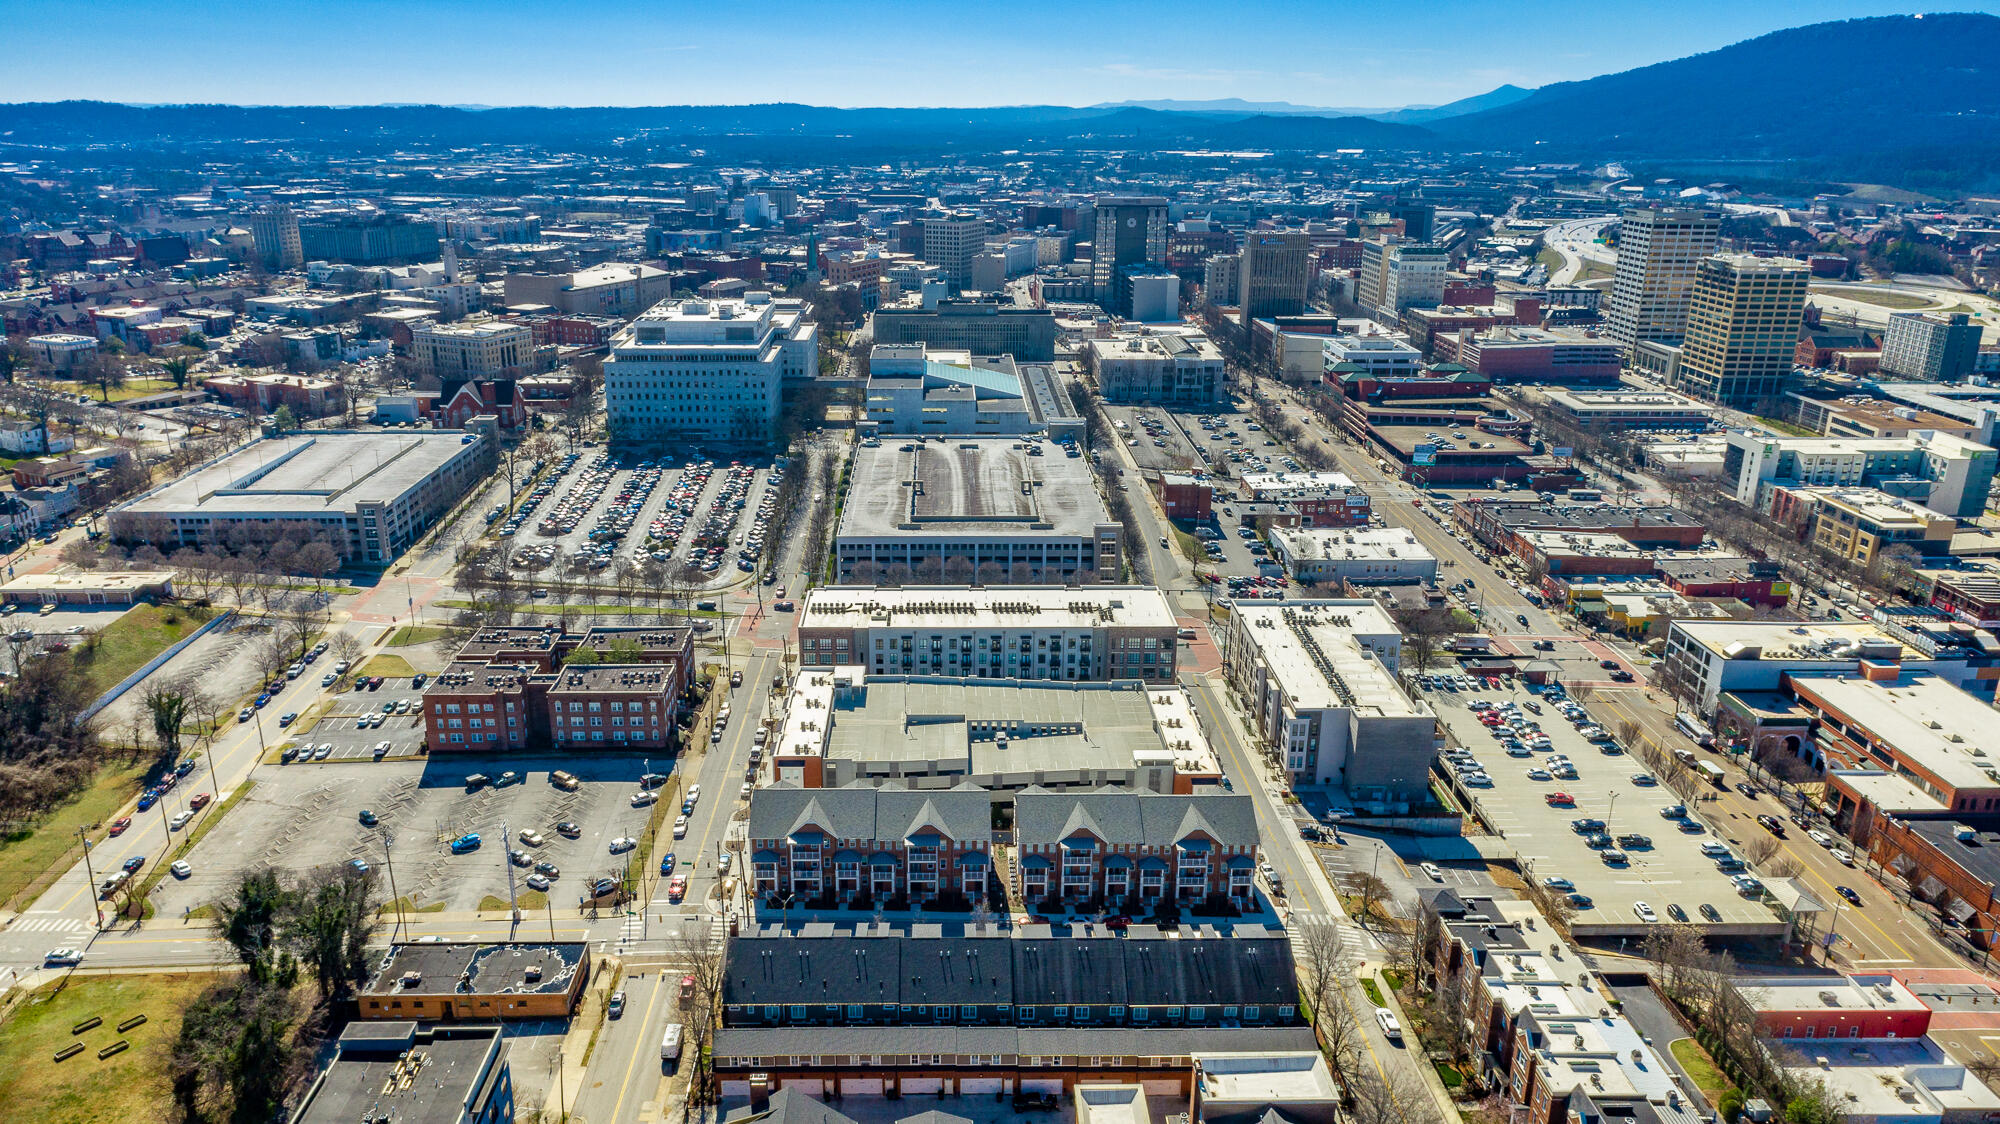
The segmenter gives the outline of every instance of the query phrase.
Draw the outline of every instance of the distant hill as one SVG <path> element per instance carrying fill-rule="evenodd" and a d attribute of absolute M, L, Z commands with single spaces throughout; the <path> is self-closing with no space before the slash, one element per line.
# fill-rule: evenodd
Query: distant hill
<path fill-rule="evenodd" d="M 1823 160 L 1908 154 L 1941 147 L 1970 155 L 2000 153 L 2000 18 L 1982 13 L 1869 18 L 1817 24 L 1773 33 L 1710 52 L 1593 79 L 1545 86 L 1509 104 L 1430 122 L 1435 131 L 1469 145 L 1597 157 Z"/>
<path fill-rule="evenodd" d="M 1531 96 L 1536 91 L 1506 83 L 1490 91 L 1442 105 L 1429 107 L 1415 106 L 1389 111 L 1372 112 L 1365 114 L 1381 121 L 1406 124 L 1424 124 L 1513 104 Z"/>
<path fill-rule="evenodd" d="M 1382 116 L 1393 113 L 1426 111 L 1433 107 L 1368 108 L 1308 106 L 1282 101 L 1268 102 L 1253 102 L 1238 98 L 1182 100 L 1175 99 L 1131 100 L 1100 104 L 1091 108 L 1104 109 L 1139 108 L 1173 112 L 1244 116 L 1261 115 L 1303 115 L 1333 117 L 1352 116 Z"/>

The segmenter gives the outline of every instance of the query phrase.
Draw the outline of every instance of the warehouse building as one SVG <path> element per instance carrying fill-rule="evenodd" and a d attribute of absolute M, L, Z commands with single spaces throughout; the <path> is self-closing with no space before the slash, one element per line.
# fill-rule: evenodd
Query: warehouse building
<path fill-rule="evenodd" d="M 262 440 L 216 460 L 113 510 L 108 521 L 111 537 L 122 542 L 146 542 L 167 553 L 188 545 L 228 544 L 239 528 L 257 536 L 272 536 L 288 525 L 309 524 L 350 563 L 382 564 L 392 561 L 450 510 L 459 498 L 493 471 L 496 455 L 490 440 L 474 433 L 366 433 L 318 431 L 307 434 Z"/>

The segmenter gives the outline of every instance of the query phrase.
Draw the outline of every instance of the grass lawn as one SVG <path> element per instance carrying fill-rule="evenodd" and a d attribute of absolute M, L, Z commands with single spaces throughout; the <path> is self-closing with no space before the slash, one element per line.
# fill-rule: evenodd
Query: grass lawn
<path fill-rule="evenodd" d="M 548 900 L 546 893 L 529 889 L 520 892 L 517 897 L 517 906 L 524 912 L 545 910 Z M 482 912 L 503 912 L 509 909 L 508 900 L 494 895 L 485 895 L 477 908 Z"/>
<path fill-rule="evenodd" d="M 55 808 L 36 825 L 0 835 L 0 907 L 17 908 L 27 903 L 13 900 L 57 875 L 82 853 L 69 853 L 76 845 L 78 828 L 93 828 L 93 838 L 103 839 L 103 832 L 95 827 L 105 823 L 138 792 L 149 763 L 104 767 L 78 796 Z"/>
<path fill-rule="evenodd" d="M 1768 417 L 1758 416 L 1759 422 L 1781 432 L 1792 436 L 1809 438 L 1819 436 L 1816 432 L 1794 423 Z"/>
<path fill-rule="evenodd" d="M 1837 297 L 1886 308 L 1899 310 L 1927 308 L 1937 303 L 1934 299 L 1894 291 L 1878 290 L 1857 286 L 1843 286 L 1824 290 L 1825 295 Z"/>
<path fill-rule="evenodd" d="M 94 1124 L 111 1121 L 162 1120 L 174 1118 L 166 1076 L 168 1057 L 186 1007 L 220 977 L 206 973 L 72 977 L 67 986 L 50 985 L 27 999 L 0 1028 L 0 1103 L 12 1104 L 42 1124 Z M 100 1062 L 95 1053 L 123 1038 L 131 1047 Z M 59 1063 L 51 1057 L 73 1042 L 81 1042 L 87 1049 Z M 80 1035 L 71 1035 L 72 1026 L 93 1017 L 103 1018 L 103 1024 Z M 148 1016 L 147 1022 L 120 1035 L 118 1023 L 140 1014 Z"/>
<path fill-rule="evenodd" d="M 112 387 L 109 393 L 109 402 L 118 402 L 175 389 L 171 379 L 128 378 L 122 387 Z M 81 383 L 65 380 L 59 380 L 48 383 L 51 388 L 78 394 L 86 394 L 95 402 L 105 402 L 104 395 L 95 384 Z"/>
<path fill-rule="evenodd" d="M 1364 978 L 1359 981 L 1362 989 L 1371 1003 L 1378 1007 L 1385 1007 L 1386 1005 L 1379 987 L 1372 978 Z"/>
<path fill-rule="evenodd" d="M 386 646 L 397 647 L 428 643 L 442 638 L 447 631 L 441 628 L 426 626 L 404 626 L 391 635 L 386 642 Z"/>
<path fill-rule="evenodd" d="M 1458 1069 L 1444 1062 L 1435 1062 L 1435 1068 L 1441 1081 L 1448 1090 L 1458 1088 L 1464 1084 L 1464 1078 Z"/>
<path fill-rule="evenodd" d="M 94 654 L 89 643 L 76 644 L 72 649 L 78 666 L 83 672 L 93 696 L 110 688 L 168 647 L 184 638 L 212 616 L 212 611 L 178 607 L 141 604 L 132 609 L 101 631 Z"/>
<path fill-rule="evenodd" d="M 397 915 L 399 902 L 402 914 L 419 913 L 438 913 L 444 910 L 445 902 L 441 900 L 425 904 L 419 904 L 414 901 L 407 894 L 401 898 L 383 904 L 378 910 L 378 917 L 393 917 Z"/>
<path fill-rule="evenodd" d="M 1551 274 L 1561 269 L 1564 264 L 1563 256 L 1553 248 L 1545 247 L 1536 255 L 1536 261 L 1544 265 Z"/>
<path fill-rule="evenodd" d="M 383 676 L 387 678 L 412 677 L 416 672 L 410 663 L 401 656 L 382 654 L 370 658 L 360 670 L 359 674 L 369 676 Z"/>
<path fill-rule="evenodd" d="M 1694 1082 L 1711 1104 L 1719 1103 L 1722 1096 L 1734 1086 L 1722 1073 L 1699 1043 L 1691 1037 L 1679 1039 L 1670 1044 L 1670 1048 L 1677 1062 Z"/>
<path fill-rule="evenodd" d="M 1201 540 L 1191 533 L 1175 528 L 1173 533 L 1175 541 L 1181 554 L 1191 560 L 1197 560 L 1205 557 L 1205 552 L 1201 544 Z"/>
<path fill-rule="evenodd" d="M 1400 992 L 1403 988 L 1403 978 L 1400 972 L 1392 969 L 1385 969 L 1382 974 L 1392 991 Z"/>

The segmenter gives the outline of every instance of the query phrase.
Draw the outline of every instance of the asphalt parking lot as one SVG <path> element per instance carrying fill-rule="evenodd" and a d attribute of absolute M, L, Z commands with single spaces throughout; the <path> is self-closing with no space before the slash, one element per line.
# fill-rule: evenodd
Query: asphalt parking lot
<path fill-rule="evenodd" d="M 684 564 L 693 557 L 700 530 L 719 515 L 727 545 L 716 569 L 708 571 L 708 585 L 720 584 L 740 576 L 735 555 L 756 525 L 756 510 L 769 486 L 772 466 L 767 459 L 741 462 L 743 471 L 733 474 L 729 459 L 670 456 L 652 459 L 588 449 L 566 468 L 559 457 L 523 504 L 527 518 L 510 517 L 493 525 L 509 553 L 511 568 L 524 575 L 571 573 L 602 574 L 622 562 L 657 561 Z M 686 528 L 672 547 L 647 545 L 649 526 L 657 518 L 670 517 L 677 511 L 685 517 Z M 746 481 L 739 508 L 719 502 L 734 476 Z M 614 544 L 601 558 L 576 571 L 572 561 L 608 543 Z"/>
<path fill-rule="evenodd" d="M 236 885 L 242 873 L 263 864 L 292 873 L 359 859 L 394 880 L 396 893 L 424 907 L 455 911 L 478 910 L 487 897 L 508 897 L 509 849 L 520 849 L 559 868 L 550 896 L 556 911 L 574 910 L 585 877 L 623 872 L 626 858 L 609 852 L 611 839 L 640 834 L 651 810 L 629 803 L 645 766 L 639 758 L 584 758 L 450 754 L 431 759 L 258 768 L 255 788 L 213 827 L 188 858 L 194 872 L 187 880 L 164 878 L 155 892 L 155 909 L 163 916 L 211 903 Z M 477 772 L 496 779 L 509 769 L 521 775 L 517 782 L 468 790 L 463 778 Z M 567 769 L 583 782 L 571 793 L 551 784 L 550 770 Z M 469 832 L 481 835 L 480 848 L 452 855 L 448 843 Z M 512 866 L 516 893 L 525 892 L 531 868 Z M 565 820 L 581 826 L 579 839 L 557 835 L 554 825 Z M 518 841 L 523 828 L 540 832 L 544 842 L 532 847 Z M 672 761 L 651 761 L 654 771 L 667 772 Z M 366 827 L 359 818 L 365 809 L 379 822 Z M 381 899 L 392 899 L 385 876 Z"/>
<path fill-rule="evenodd" d="M 133 607 L 128 605 L 108 606 L 61 606 L 46 615 L 39 614 L 35 605 L 20 606 L 12 613 L 0 617 L 0 629 L 10 638 L 29 632 L 33 638 L 21 640 L 24 656 L 42 650 L 50 650 L 52 645 L 81 643 L 83 632 L 95 632 L 111 625 Z"/>
<path fill-rule="evenodd" d="M 1683 832 L 1661 809 L 1683 801 L 1664 785 L 1644 785 L 1633 780 L 1645 767 L 1625 753 L 1608 754 L 1591 742 L 1548 701 L 1538 699 L 1522 688 L 1491 689 L 1425 692 L 1455 741 L 1472 752 L 1492 781 L 1491 787 L 1458 786 L 1455 790 L 1522 856 L 1525 876 L 1538 881 L 1554 876 L 1569 878 L 1593 903 L 1576 911 L 1575 926 L 1638 926 L 1642 920 L 1637 903 L 1647 903 L 1661 924 L 1675 919 L 1667 907 L 1676 905 L 1696 924 L 1775 925 L 1775 912 L 1761 900 L 1743 896 L 1700 846 L 1718 841 L 1712 832 Z M 1549 736 L 1551 747 L 1522 757 L 1507 756 L 1494 732 L 1481 725 L 1467 704 L 1483 699 L 1497 704 L 1512 701 Z M 1585 817 L 1606 821 L 1608 835 L 1642 834 L 1650 844 L 1592 848 L 1571 822 Z M 1549 777 L 1549 758 L 1566 754 L 1579 774 L 1573 780 Z M 1621 850 L 1629 861 L 1619 866 L 1602 858 L 1609 850 Z M 1546 799 L 1554 792 L 1568 793 L 1574 804 L 1554 805 Z M 1705 919 L 1698 907 L 1711 904 L 1720 919 Z M 1525 710 L 1529 701 L 1544 708 L 1539 716 Z M 1530 779 L 1530 770 L 1539 770 L 1550 779 Z"/>
<path fill-rule="evenodd" d="M 381 688 L 344 691 L 330 688 L 323 694 L 317 714 L 310 718 L 310 727 L 287 729 L 287 745 L 301 745 L 301 757 L 311 754 L 313 761 L 296 760 L 283 766 L 304 768 L 321 762 L 373 760 L 375 747 L 386 740 L 390 745 L 386 758 L 418 755 L 424 738 L 421 704 L 422 692 L 409 677 L 385 678 Z M 324 744 L 332 747 L 324 758 L 318 757 L 316 749 Z M 407 709 L 398 712 L 396 708 L 407 700 Z"/>

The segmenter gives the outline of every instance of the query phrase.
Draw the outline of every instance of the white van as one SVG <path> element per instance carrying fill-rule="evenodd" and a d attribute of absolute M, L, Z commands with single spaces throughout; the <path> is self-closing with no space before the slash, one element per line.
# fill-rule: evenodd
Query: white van
<path fill-rule="evenodd" d="M 669 1023 L 665 1029 L 661 1047 L 661 1057 L 663 1061 L 677 1062 L 681 1054 L 682 1047 L 683 1025 L 678 1023 Z"/>

